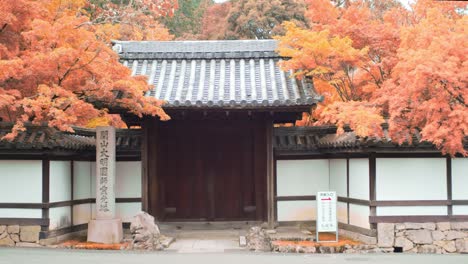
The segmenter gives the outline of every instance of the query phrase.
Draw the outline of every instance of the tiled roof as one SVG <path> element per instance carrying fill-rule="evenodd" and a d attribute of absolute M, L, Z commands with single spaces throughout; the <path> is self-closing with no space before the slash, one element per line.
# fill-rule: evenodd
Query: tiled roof
<path fill-rule="evenodd" d="M 391 141 L 387 131 L 384 128 L 384 137 L 359 137 L 352 131 L 348 129 L 343 134 L 336 134 L 336 127 L 332 126 L 321 126 L 319 127 L 279 127 L 274 129 L 274 139 L 273 144 L 276 151 L 286 153 L 323 153 L 329 151 L 334 152 L 342 150 L 345 151 L 356 151 L 365 148 L 400 149 L 405 148 L 436 151 L 435 146 L 427 142 L 420 142 L 420 135 L 413 135 L 413 144 L 407 144 L 399 145 Z"/>
<path fill-rule="evenodd" d="M 15 150 L 51 150 L 56 149 L 76 151 L 85 150 L 95 150 L 95 129 L 74 128 L 75 133 L 62 132 L 47 126 L 26 125 L 26 131 L 20 133 L 13 141 L 1 140 L 1 138 L 11 131 L 12 125 L 11 123 L 0 123 L 0 149 Z M 118 151 L 133 150 L 139 151 L 141 144 L 141 131 L 139 130 L 118 129 L 116 132 L 116 146 Z"/>
<path fill-rule="evenodd" d="M 274 40 L 240 40 L 238 41 L 189 41 L 143 42 L 114 42 L 114 50 L 118 52 L 122 63 L 132 70 L 132 75 L 146 75 L 150 84 L 154 85 L 154 89 L 146 95 L 167 101 L 165 108 L 191 108 L 195 107 L 210 108 L 253 108 L 300 106 L 312 106 L 323 98 L 317 95 L 311 83 L 291 77 L 293 72 L 282 72 L 277 63 L 283 59 L 275 51 L 278 43 Z"/>

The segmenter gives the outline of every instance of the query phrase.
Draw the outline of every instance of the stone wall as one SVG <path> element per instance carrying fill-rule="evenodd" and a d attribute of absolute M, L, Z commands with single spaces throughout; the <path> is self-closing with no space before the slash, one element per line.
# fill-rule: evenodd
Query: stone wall
<path fill-rule="evenodd" d="M 377 227 L 378 235 L 378 247 L 390 249 L 393 248 L 401 248 L 403 252 L 422 253 L 468 253 L 468 222 L 441 222 L 437 223 L 379 223 Z"/>
<path fill-rule="evenodd" d="M 39 243 L 39 235 L 41 228 L 40 226 L 28 226 L 10 225 L 8 226 L 4 225 L 0 225 L 0 246 L 20 246 L 24 247 L 31 246 L 39 246 L 38 241 Z"/>

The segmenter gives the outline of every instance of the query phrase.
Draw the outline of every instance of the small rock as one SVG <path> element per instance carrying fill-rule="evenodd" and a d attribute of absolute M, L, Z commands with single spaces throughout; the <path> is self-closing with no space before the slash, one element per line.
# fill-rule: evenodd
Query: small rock
<path fill-rule="evenodd" d="M 132 237 L 132 241 L 128 247 L 132 249 L 149 250 L 162 250 L 168 246 L 171 241 L 166 241 L 172 239 L 161 235 L 159 228 L 154 221 L 154 217 L 145 212 L 141 212 L 134 216 L 131 222 L 130 229 Z"/>
<path fill-rule="evenodd" d="M 446 238 L 447 240 L 451 240 L 463 238 L 467 237 L 467 234 L 463 232 L 450 230 L 451 231 L 446 231 Z"/>
<path fill-rule="evenodd" d="M 16 246 L 19 247 L 43 247 L 39 244 L 35 243 L 22 242 L 16 243 Z"/>
<path fill-rule="evenodd" d="M 10 234 L 16 234 L 20 232 L 20 228 L 19 225 L 11 225 L 7 227 L 7 232 Z"/>
<path fill-rule="evenodd" d="M 20 240 L 23 242 L 36 242 L 39 240 L 40 226 L 22 226 L 20 229 Z"/>
<path fill-rule="evenodd" d="M 311 231 L 307 230 L 301 230 L 301 234 L 302 233 L 306 235 L 313 235 Z"/>
<path fill-rule="evenodd" d="M 436 222 L 437 230 L 443 231 L 447 231 L 451 229 L 451 225 L 450 222 L 438 222 L 437 224 Z"/>
<path fill-rule="evenodd" d="M 395 233 L 394 231 L 395 225 L 390 223 L 379 223 L 377 227 L 377 243 L 379 247 L 391 247 L 393 246 Z"/>
<path fill-rule="evenodd" d="M 239 239 L 239 246 L 242 247 L 246 247 L 247 245 L 247 241 L 245 236 L 240 236 Z"/>
<path fill-rule="evenodd" d="M 15 242 L 8 236 L 6 237 L 5 237 L 2 239 L 0 239 L 0 246 L 15 246 Z"/>
<path fill-rule="evenodd" d="M 397 237 L 395 240 L 395 247 L 402 247 L 403 251 L 405 252 L 414 248 L 414 245 L 411 241 L 404 237 Z"/>
<path fill-rule="evenodd" d="M 306 247 L 304 247 L 304 253 L 310 253 L 308 254 L 316 253 L 316 247 L 308 246 Z"/>
<path fill-rule="evenodd" d="M 271 240 L 267 233 L 266 234 L 265 230 L 258 226 L 254 226 L 250 228 L 246 237 L 247 242 L 247 246 L 250 250 L 259 251 L 271 251 L 272 249 Z"/>
<path fill-rule="evenodd" d="M 20 242 L 20 238 L 18 234 L 10 234 L 10 238 L 17 243 Z"/>
<path fill-rule="evenodd" d="M 434 230 L 436 231 L 432 231 L 432 237 L 434 241 L 442 240 L 445 239 L 445 235 L 444 232 L 443 232 L 439 230 Z"/>
<path fill-rule="evenodd" d="M 468 222 L 451 222 L 451 229 L 458 230 L 468 230 Z"/>
<path fill-rule="evenodd" d="M 277 231 L 273 229 L 270 229 L 266 230 L 266 233 L 269 234 L 276 234 L 277 232 Z"/>
<path fill-rule="evenodd" d="M 433 240 L 432 238 L 431 231 L 422 229 L 423 230 L 410 230 L 406 231 L 407 238 L 417 244 L 432 244 Z"/>

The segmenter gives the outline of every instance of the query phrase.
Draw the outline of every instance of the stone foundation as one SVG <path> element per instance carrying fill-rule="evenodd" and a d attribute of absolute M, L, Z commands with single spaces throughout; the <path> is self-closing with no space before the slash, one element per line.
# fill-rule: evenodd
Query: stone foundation
<path fill-rule="evenodd" d="M 41 228 L 40 226 L 28 226 L 10 225 L 8 226 L 4 225 L 0 225 L 0 246 L 7 246 L 30 247 L 39 247 L 39 235 Z"/>
<path fill-rule="evenodd" d="M 377 227 L 378 235 L 377 245 L 381 248 L 395 248 L 404 252 L 419 253 L 435 253 L 439 254 L 446 253 L 468 253 L 468 222 L 441 222 L 437 223 L 379 223 Z"/>

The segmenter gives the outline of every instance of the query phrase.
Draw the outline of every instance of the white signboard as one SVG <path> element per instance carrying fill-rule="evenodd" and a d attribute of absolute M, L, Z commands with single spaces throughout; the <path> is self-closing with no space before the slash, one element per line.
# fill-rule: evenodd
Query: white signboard
<path fill-rule="evenodd" d="M 317 242 L 318 240 L 318 232 L 335 232 L 338 234 L 337 214 L 337 197 L 335 192 L 327 191 L 329 192 L 318 192 L 316 197 L 317 201 L 317 218 L 316 222 Z M 337 236 L 338 241 L 338 235 Z"/>

